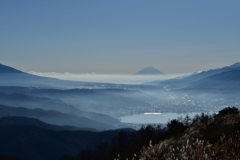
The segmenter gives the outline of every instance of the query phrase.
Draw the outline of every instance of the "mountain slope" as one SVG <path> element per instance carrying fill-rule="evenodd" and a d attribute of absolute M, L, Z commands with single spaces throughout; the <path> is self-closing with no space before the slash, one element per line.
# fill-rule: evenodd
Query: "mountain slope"
<path fill-rule="evenodd" d="M 0 74 L 5 73 L 23 73 L 23 72 L 13 68 L 0 64 Z"/>
<path fill-rule="evenodd" d="M 234 91 L 238 91 L 240 88 L 240 70 L 232 70 L 228 71 L 213 75 L 197 81 L 187 84 L 189 85 L 183 88 L 185 89 L 204 90 L 212 90 L 219 91 L 217 90 Z"/>

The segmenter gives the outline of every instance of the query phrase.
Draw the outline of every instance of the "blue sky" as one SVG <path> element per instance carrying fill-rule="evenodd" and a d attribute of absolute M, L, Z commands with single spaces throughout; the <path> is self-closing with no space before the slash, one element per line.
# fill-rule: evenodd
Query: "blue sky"
<path fill-rule="evenodd" d="M 73 0 L 69 1 L 57 0 L 0 0 L 0 63 L 14 67 L 24 71 L 48 72 L 97 73 L 134 73 L 148 66 L 152 66 L 165 73 L 186 73 L 214 68 L 222 67 L 240 61 L 240 12 L 239 8 L 240 4 L 240 0 L 201 0 L 197 1 L 187 0 L 170 0 L 151 1 L 143 0 L 123 0 L 119 1 L 107 0 Z"/>

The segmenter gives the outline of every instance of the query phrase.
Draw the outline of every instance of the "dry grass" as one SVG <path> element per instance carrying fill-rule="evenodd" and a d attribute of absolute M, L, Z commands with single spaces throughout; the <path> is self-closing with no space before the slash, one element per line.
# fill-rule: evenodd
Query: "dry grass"
<path fill-rule="evenodd" d="M 173 138 L 159 142 L 159 143 L 153 146 L 150 141 L 149 147 L 143 147 L 141 151 L 140 160 L 240 160 L 240 133 L 238 132 L 234 134 L 227 136 L 222 135 L 218 140 L 218 141 L 211 145 L 208 141 L 203 141 L 203 133 L 207 133 L 212 129 L 216 130 L 221 131 L 227 126 L 231 126 L 235 124 L 240 122 L 240 118 L 238 114 L 237 116 L 227 116 L 223 117 L 208 125 L 207 124 L 203 124 L 187 129 L 184 135 L 177 139 Z M 217 128 L 212 128 L 214 126 Z"/>
<path fill-rule="evenodd" d="M 141 151 L 141 155 L 140 160 L 161 160 L 159 159 L 168 160 L 239 160 L 240 158 L 240 154 L 239 150 L 240 146 L 240 134 L 238 133 L 237 135 L 233 135 L 229 138 L 222 136 L 219 141 L 215 144 L 213 145 L 209 143 L 202 140 L 194 139 L 190 139 L 186 140 L 183 144 L 178 143 L 174 143 L 174 141 L 172 140 L 167 140 L 163 141 L 158 144 L 153 146 L 151 145 L 148 147 L 144 147 Z"/>

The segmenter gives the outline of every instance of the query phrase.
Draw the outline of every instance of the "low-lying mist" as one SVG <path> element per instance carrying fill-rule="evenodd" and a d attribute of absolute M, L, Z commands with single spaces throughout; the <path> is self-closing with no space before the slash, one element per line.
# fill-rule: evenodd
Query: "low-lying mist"
<path fill-rule="evenodd" d="M 178 74 L 158 75 L 139 75 L 119 74 L 104 74 L 88 73 L 84 74 L 68 73 L 62 73 L 48 72 L 44 73 L 36 72 L 28 72 L 31 74 L 47 77 L 56 78 L 63 80 L 83 81 L 88 82 L 97 82 L 106 83 L 125 84 L 140 84 L 148 82 L 150 82 L 158 80 L 164 80 L 173 78 L 178 77 L 184 75 L 182 74 Z"/>

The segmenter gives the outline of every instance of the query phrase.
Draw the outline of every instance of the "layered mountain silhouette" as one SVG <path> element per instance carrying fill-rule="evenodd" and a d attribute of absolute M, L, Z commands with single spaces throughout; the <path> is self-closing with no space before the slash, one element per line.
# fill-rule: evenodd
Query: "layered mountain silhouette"
<path fill-rule="evenodd" d="M 0 87 L 0 92 L 11 95 L 15 93 L 23 94 L 25 95 L 37 97 L 47 97 L 53 99 L 60 99 L 65 102 L 83 111 L 96 112 L 110 115 L 114 117 L 121 107 L 124 112 L 135 110 L 136 107 L 141 107 L 150 106 L 150 102 L 152 100 L 149 95 L 139 92 L 127 90 L 101 89 L 65 89 L 67 90 L 59 89 L 45 89 L 30 87 Z M 112 120 L 108 120 L 102 116 L 98 115 L 94 115 L 100 120 L 105 119 L 110 122 L 115 122 Z M 139 99 L 140 96 L 146 97 L 142 99 Z"/>
<path fill-rule="evenodd" d="M 1 88 L 0 97 L 0 104 L 13 107 L 21 107 L 31 109 L 42 109 L 48 111 L 55 111 L 60 112 L 64 114 L 72 114 L 76 116 L 84 117 L 104 124 L 109 124 L 111 125 L 119 123 L 119 121 L 107 115 L 102 114 L 98 113 L 84 111 L 77 108 L 72 105 L 66 103 L 59 99 L 53 98 L 55 99 L 48 98 L 44 98 L 48 95 L 50 96 L 47 96 L 52 98 L 51 93 L 56 95 L 59 94 L 63 96 L 65 95 L 63 94 L 69 94 L 69 97 L 73 96 L 75 95 L 68 92 L 64 92 L 63 90 L 55 90 L 55 93 L 51 92 L 48 90 L 43 90 L 35 88 L 28 88 L 30 92 L 25 91 L 28 89 L 21 87 L 0 87 Z M 6 94 L 6 90 L 8 88 L 8 91 Z M 82 94 L 84 93 L 88 94 L 86 92 L 82 92 Z M 41 93 L 40 95 L 40 91 L 44 91 Z M 7 93 L 11 91 L 13 93 Z M 20 88 L 22 88 L 22 92 L 21 90 Z M 1 92 L 5 92 L 5 93 L 1 93 Z M 59 91 L 60 93 L 56 92 Z M 39 117 L 34 117 L 37 118 Z"/>
<path fill-rule="evenodd" d="M 11 116 L 19 116 L 32 118 L 36 118 L 46 123 L 49 123 L 55 125 L 59 125 L 64 126 L 62 125 L 72 126 L 84 129 L 94 129 L 101 130 L 108 129 L 112 129 L 116 128 L 113 125 L 99 122 L 99 121 L 84 117 L 71 114 L 67 114 L 52 110 L 34 109 L 29 109 L 22 107 L 13 107 L 2 105 L 0 105 L 0 117 Z"/>
<path fill-rule="evenodd" d="M 134 75 L 161 75 L 165 74 L 153 67 L 148 67 L 138 72 L 133 74 Z"/>
<path fill-rule="evenodd" d="M 41 97 L 26 95 L 19 93 L 5 94 L 0 92 L 0 104 L 16 107 L 25 107 L 30 109 L 34 109 L 39 108 L 46 110 L 54 110 L 59 111 L 65 113 L 70 113 L 81 114 L 81 111 L 75 107 L 71 105 L 65 103 L 59 99 L 53 99 L 49 98 Z"/>

